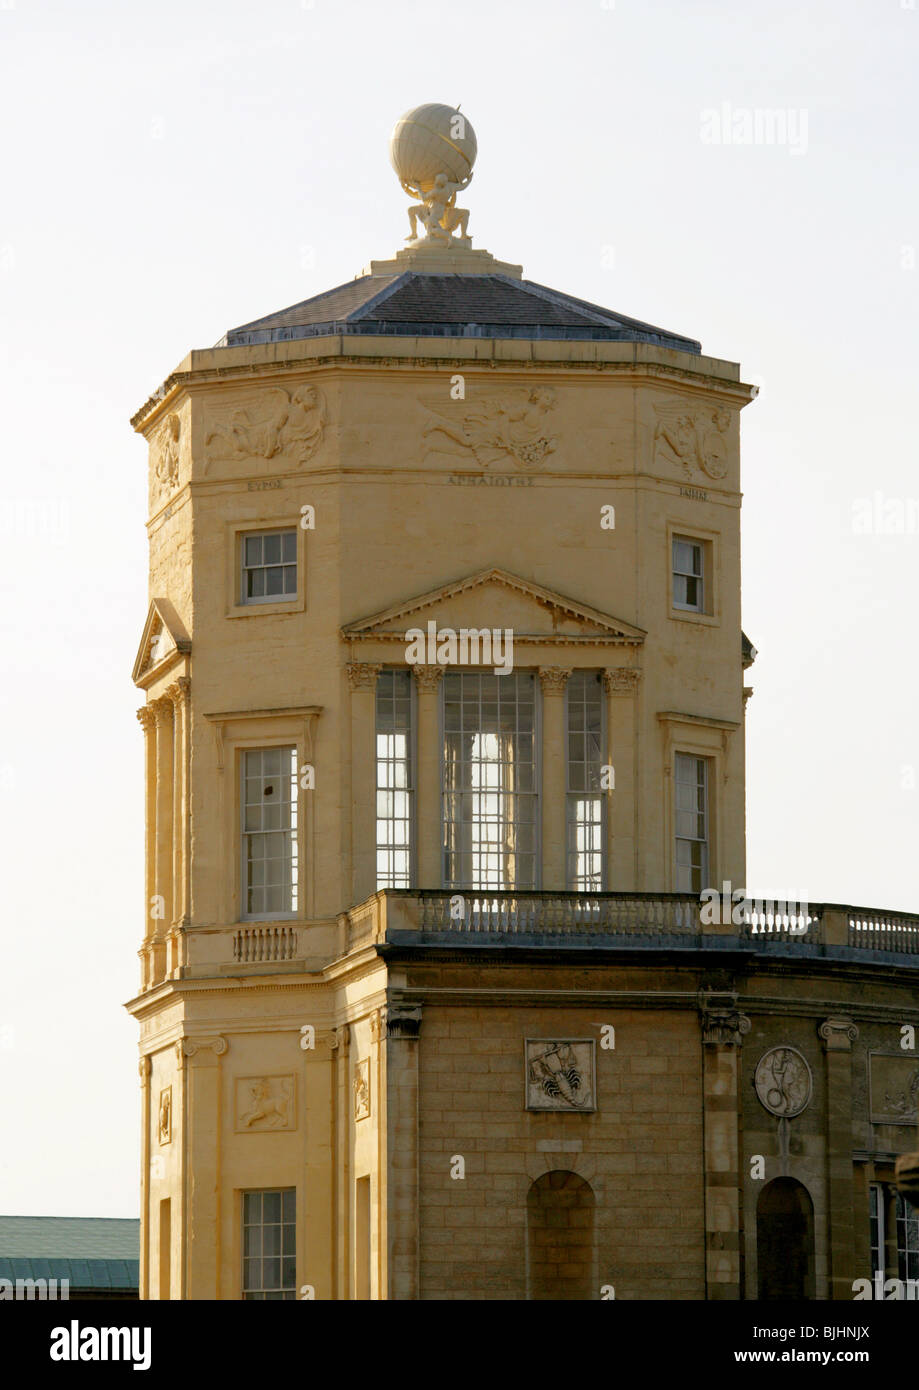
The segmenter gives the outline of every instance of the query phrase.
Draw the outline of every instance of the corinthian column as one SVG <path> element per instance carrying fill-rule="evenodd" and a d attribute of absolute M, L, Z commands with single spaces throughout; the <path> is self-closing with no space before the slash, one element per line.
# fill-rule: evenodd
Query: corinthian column
<path fill-rule="evenodd" d="M 346 666 L 351 696 L 352 900 L 356 905 L 376 891 L 376 761 L 375 738 L 375 692 L 381 665 L 352 662 Z"/>
<path fill-rule="evenodd" d="M 189 757 L 188 698 L 190 683 L 188 678 L 181 677 L 167 689 L 166 694 L 173 704 L 174 735 L 173 744 L 173 882 L 172 923 L 178 926 L 187 925 L 189 918 L 189 857 L 188 853 L 189 831 Z"/>
<path fill-rule="evenodd" d="M 154 945 L 154 972 L 156 981 L 161 979 L 165 963 L 166 914 L 170 914 L 171 925 L 172 895 L 173 778 L 174 774 L 174 726 L 172 701 L 164 696 L 152 704 L 156 720 L 156 811 L 155 866 L 153 892 L 152 940 Z"/>
<path fill-rule="evenodd" d="M 155 714 L 151 705 L 144 705 L 137 712 L 137 717 L 143 728 L 145 765 L 145 890 L 143 943 L 147 943 L 152 937 L 154 925 L 151 915 L 151 901 L 155 892 L 156 818 L 156 755 Z M 143 984 L 148 983 L 144 977 Z"/>
<path fill-rule="evenodd" d="M 417 888 L 439 890 L 442 885 L 443 813 L 441 779 L 441 749 L 438 710 L 438 692 L 445 671 L 441 666 L 417 666 L 412 667 L 417 686 L 417 728 L 418 767 L 415 823 L 417 827 Z"/>
<path fill-rule="evenodd" d="M 637 782 L 635 726 L 635 707 L 640 671 L 630 668 L 608 668 L 603 671 L 603 683 L 606 696 L 606 764 L 613 768 L 613 782 L 607 793 L 606 837 L 607 883 L 611 891 L 633 891 L 637 889 L 635 865 L 638 829 L 637 818 L 640 801 Z"/>
<path fill-rule="evenodd" d="M 565 726 L 565 688 L 571 673 L 569 669 L 557 667 L 541 667 L 538 672 L 542 693 L 542 759 L 541 816 L 542 838 L 542 890 L 565 891 L 567 886 L 566 841 L 567 742 Z"/>

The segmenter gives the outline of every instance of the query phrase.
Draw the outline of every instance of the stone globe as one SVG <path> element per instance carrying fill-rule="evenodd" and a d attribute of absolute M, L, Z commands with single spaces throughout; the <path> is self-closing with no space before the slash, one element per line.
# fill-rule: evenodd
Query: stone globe
<path fill-rule="evenodd" d="M 402 183 L 421 188 L 426 193 L 431 189 L 437 174 L 444 173 L 452 181 L 463 184 L 469 177 L 477 154 L 476 136 L 469 120 L 454 107 L 432 103 L 418 106 L 405 113 L 395 124 L 390 140 L 390 157 L 393 168 Z"/>

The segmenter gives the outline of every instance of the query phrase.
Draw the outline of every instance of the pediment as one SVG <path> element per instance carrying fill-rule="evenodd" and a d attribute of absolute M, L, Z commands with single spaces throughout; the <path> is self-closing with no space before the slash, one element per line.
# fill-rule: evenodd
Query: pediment
<path fill-rule="evenodd" d="M 190 652 L 191 642 L 171 602 L 163 598 L 154 598 L 149 608 L 132 674 L 133 683 L 144 689 L 158 676 L 166 671 L 182 656 Z"/>
<path fill-rule="evenodd" d="M 645 631 L 569 597 L 494 567 L 418 596 L 343 627 L 341 636 L 347 641 L 404 641 L 407 629 L 423 627 L 433 619 L 439 628 L 512 628 L 516 642 L 605 645 L 614 644 L 640 645 L 645 639 Z"/>

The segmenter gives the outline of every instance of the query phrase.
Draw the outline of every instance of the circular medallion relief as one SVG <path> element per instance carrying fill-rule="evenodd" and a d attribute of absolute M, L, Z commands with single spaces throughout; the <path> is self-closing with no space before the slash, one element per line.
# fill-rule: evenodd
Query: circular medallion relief
<path fill-rule="evenodd" d="M 781 1046 L 770 1049 L 761 1058 L 754 1073 L 754 1085 L 758 1099 L 769 1112 L 777 1116 L 787 1118 L 796 1116 L 803 1112 L 811 1100 L 813 1087 L 811 1072 L 805 1057 L 794 1048 Z"/>

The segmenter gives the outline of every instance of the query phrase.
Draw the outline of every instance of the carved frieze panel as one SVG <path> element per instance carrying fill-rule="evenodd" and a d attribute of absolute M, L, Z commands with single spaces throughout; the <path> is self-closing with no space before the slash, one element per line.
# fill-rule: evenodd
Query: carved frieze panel
<path fill-rule="evenodd" d="M 235 1127 L 237 1132 L 246 1133 L 270 1131 L 289 1131 L 297 1128 L 296 1105 L 296 1078 L 292 1074 L 236 1078 L 235 1084 Z"/>
<path fill-rule="evenodd" d="M 211 408 L 206 420 L 204 435 L 205 451 L 205 473 L 216 460 L 262 462 L 277 459 L 293 467 L 302 466 L 316 454 L 323 440 L 327 419 L 324 397 L 317 387 L 305 383 L 287 390 L 277 387 L 266 387 L 252 394 L 243 405 Z"/>
<path fill-rule="evenodd" d="M 555 390 L 542 386 L 511 388 L 504 392 L 427 407 L 427 419 L 422 430 L 426 452 L 466 457 L 484 468 L 500 463 L 511 463 L 523 470 L 538 469 L 548 455 L 555 451 L 559 439 L 550 431 L 557 400 Z"/>
<path fill-rule="evenodd" d="M 596 1108 L 595 1041 L 591 1039 L 527 1039 L 525 1045 L 525 1079 L 526 1109 L 535 1111 L 593 1112 Z"/>
<path fill-rule="evenodd" d="M 370 1062 L 369 1058 L 358 1061 L 355 1066 L 353 1082 L 354 1116 L 355 1122 L 369 1117 L 371 1112 L 371 1093 Z"/>
<path fill-rule="evenodd" d="M 902 1053 L 895 1054 L 872 1052 L 869 1056 L 869 1080 L 870 1118 L 872 1123 L 914 1126 L 919 1118 L 919 1057 Z"/>
<path fill-rule="evenodd" d="M 715 480 L 721 480 L 727 472 L 729 444 L 728 433 L 732 417 L 728 409 L 712 405 L 701 406 L 685 403 L 655 406 L 656 420 L 653 437 L 654 463 L 680 468 L 685 477 L 690 480 L 702 473 Z"/>
<path fill-rule="evenodd" d="M 157 501 L 163 500 L 177 488 L 180 480 L 181 464 L 184 442 L 181 417 L 177 412 L 169 413 L 154 432 L 150 440 L 150 469 L 153 492 Z"/>

